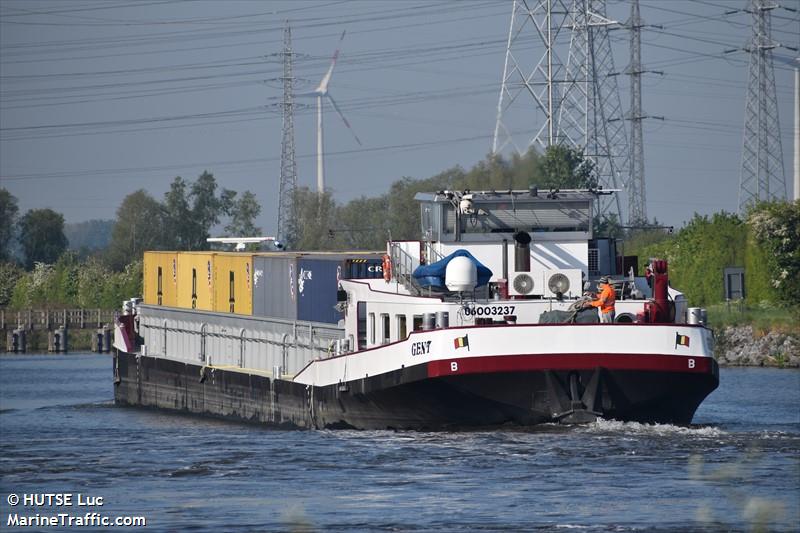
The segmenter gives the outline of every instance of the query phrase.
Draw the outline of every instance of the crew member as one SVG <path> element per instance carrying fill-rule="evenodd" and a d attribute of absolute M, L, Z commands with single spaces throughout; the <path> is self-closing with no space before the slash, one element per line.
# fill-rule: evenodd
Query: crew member
<path fill-rule="evenodd" d="M 599 308 L 600 320 L 601 323 L 613 323 L 615 318 L 615 292 L 613 286 L 609 277 L 605 276 L 599 279 L 599 286 L 601 290 L 599 296 L 594 300 L 589 303 L 589 306 Z"/>
<path fill-rule="evenodd" d="M 648 264 L 645 268 L 645 275 L 646 281 L 651 290 L 653 287 L 653 274 L 652 270 L 651 265 Z"/>

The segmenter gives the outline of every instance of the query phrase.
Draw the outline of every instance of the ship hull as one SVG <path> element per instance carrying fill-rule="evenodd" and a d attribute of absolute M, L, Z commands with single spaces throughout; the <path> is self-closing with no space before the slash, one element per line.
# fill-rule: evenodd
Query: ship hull
<path fill-rule="evenodd" d="M 602 418 L 649 423 L 690 424 L 700 402 L 718 386 L 718 366 L 712 358 L 698 358 L 689 372 L 684 358 L 666 355 L 615 354 L 521 355 L 503 357 L 450 359 L 417 364 L 378 375 L 322 386 L 310 385 L 237 369 L 217 368 L 118 351 L 115 356 L 115 403 L 122 405 L 156 408 L 283 427 L 434 430 L 488 427 L 508 424 L 524 426 L 551 422 L 580 423 Z"/>

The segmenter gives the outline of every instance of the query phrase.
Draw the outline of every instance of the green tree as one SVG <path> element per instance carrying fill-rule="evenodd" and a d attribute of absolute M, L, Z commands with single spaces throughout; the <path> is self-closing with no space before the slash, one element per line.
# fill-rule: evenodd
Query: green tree
<path fill-rule="evenodd" d="M 221 216 L 230 214 L 236 193 L 224 188 L 218 195 L 216 181 L 213 175 L 205 170 L 194 183 L 189 184 L 180 177 L 176 177 L 165 197 L 164 207 L 173 239 L 173 248 L 183 250 L 199 250 L 208 249 L 207 239 L 210 235 L 211 228 L 218 224 Z"/>
<path fill-rule="evenodd" d="M 114 275 L 105 264 L 93 258 L 89 258 L 82 266 L 79 272 L 78 279 L 78 288 L 77 305 L 82 308 L 98 308 L 103 307 L 103 288 L 106 281 Z"/>
<path fill-rule="evenodd" d="M 370 198 L 362 197 L 351 201 L 346 205 L 338 208 L 334 219 L 337 226 L 332 228 L 334 235 L 334 245 L 336 249 L 384 250 L 388 237 L 386 216 L 388 203 L 386 194 L 376 198 Z"/>
<path fill-rule="evenodd" d="M 18 209 L 17 200 L 6 188 L 0 188 L 0 262 L 10 260 L 12 255 L 12 245 Z"/>
<path fill-rule="evenodd" d="M 296 249 L 303 250 L 331 250 L 335 248 L 334 236 L 331 232 L 336 226 L 335 220 L 336 204 L 329 192 L 320 194 L 305 187 L 297 188 L 294 198 L 294 204 L 298 220 Z"/>
<path fill-rule="evenodd" d="M 542 188 L 576 189 L 583 188 L 592 188 L 597 186 L 597 182 L 594 176 L 594 166 L 592 162 L 585 159 L 579 150 L 561 145 L 552 145 L 547 148 L 541 163 L 541 181 L 534 183 Z"/>
<path fill-rule="evenodd" d="M 173 242 L 166 221 L 166 215 L 164 207 L 148 193 L 141 189 L 126 196 L 117 211 L 117 216 L 112 233 L 111 241 L 107 253 L 108 264 L 115 270 L 120 270 L 132 261 L 139 259 L 145 250 L 161 250 L 169 248 Z"/>
<path fill-rule="evenodd" d="M 33 265 L 33 268 L 19 279 L 14 289 L 11 301 L 11 307 L 16 309 L 45 306 L 48 301 L 48 296 L 52 291 L 54 284 L 55 269 L 52 264 L 38 262 Z"/>
<path fill-rule="evenodd" d="M 671 238 L 671 234 L 667 232 L 662 228 L 654 228 L 645 227 L 632 230 L 627 233 L 624 241 L 625 249 L 625 255 L 641 255 L 640 252 L 643 248 L 662 242 Z M 652 226 L 659 226 L 657 220 Z"/>
<path fill-rule="evenodd" d="M 19 221 L 20 241 L 25 258 L 25 266 L 30 269 L 36 262 L 49 263 L 54 263 L 67 247 L 68 242 L 64 234 L 64 216 L 52 210 L 46 208 L 29 210 Z"/>
<path fill-rule="evenodd" d="M 219 223 L 221 215 L 231 213 L 232 201 L 236 194 L 234 191 L 223 189 L 219 195 L 216 194 L 217 185 L 213 175 L 205 170 L 191 186 L 192 216 L 195 222 L 196 233 L 192 242 L 189 243 L 189 249 L 208 249 L 206 240 L 210 235 L 211 228 Z"/>
<path fill-rule="evenodd" d="M 259 215 L 261 211 L 261 206 L 253 193 L 249 191 L 245 191 L 239 198 L 233 198 L 231 201 L 230 216 L 230 222 L 225 227 L 225 231 L 229 236 L 246 237 L 254 237 L 259 236 L 262 232 L 260 227 L 255 226 L 255 220 Z"/>
<path fill-rule="evenodd" d="M 511 188 L 516 189 L 524 189 L 541 181 L 542 167 L 543 163 L 541 155 L 531 147 L 526 154 L 521 155 L 514 153 L 508 167 L 511 175 Z"/>
<path fill-rule="evenodd" d="M 170 185 L 170 189 L 165 195 L 163 207 L 165 221 L 170 229 L 168 237 L 169 247 L 175 249 L 183 250 L 190 249 L 188 246 L 192 239 L 192 235 L 196 233 L 195 223 L 191 213 L 191 209 L 187 193 L 187 183 L 182 177 L 177 176 Z"/>
<path fill-rule="evenodd" d="M 127 265 L 120 271 L 114 272 L 106 279 L 101 287 L 101 294 L 99 307 L 109 309 L 117 308 L 123 300 L 142 295 L 143 262 L 141 257 Z"/>
<path fill-rule="evenodd" d="M 593 224 L 593 233 L 595 237 L 620 238 L 623 234 L 623 228 L 616 214 L 612 213 L 596 217 Z"/>
<path fill-rule="evenodd" d="M 58 277 L 58 288 L 57 293 L 59 301 L 66 307 L 73 306 L 78 297 L 79 283 L 79 274 L 82 264 L 75 252 L 68 251 L 60 257 L 56 264 L 56 269 Z"/>
<path fill-rule="evenodd" d="M 109 245 L 114 224 L 114 220 L 100 220 L 95 219 L 86 221 L 75 223 L 65 225 L 65 233 L 69 242 L 69 248 L 72 250 L 81 251 L 82 255 L 88 255 L 88 252 L 104 249 Z"/>

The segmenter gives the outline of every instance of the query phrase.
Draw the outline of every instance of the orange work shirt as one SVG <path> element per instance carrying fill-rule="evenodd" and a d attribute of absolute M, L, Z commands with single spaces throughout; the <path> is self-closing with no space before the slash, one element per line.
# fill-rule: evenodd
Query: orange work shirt
<path fill-rule="evenodd" d="M 600 307 L 602 313 L 609 313 L 615 311 L 615 292 L 613 288 L 610 284 L 605 284 L 602 289 L 598 299 L 590 303 L 594 307 Z"/>

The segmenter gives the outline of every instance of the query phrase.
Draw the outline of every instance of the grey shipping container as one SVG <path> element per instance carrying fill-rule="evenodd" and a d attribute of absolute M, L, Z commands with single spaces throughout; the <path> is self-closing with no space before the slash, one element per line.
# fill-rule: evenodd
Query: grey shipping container
<path fill-rule="evenodd" d="M 279 252 L 253 255 L 253 316 L 271 317 L 292 320 L 301 320 L 336 324 L 344 316 L 335 310 L 339 279 L 383 278 L 381 254 L 371 253 L 359 253 L 351 254 L 303 252 Z"/>
<path fill-rule="evenodd" d="M 253 280 L 253 315 L 258 316 L 279 318 L 293 320 L 297 319 L 297 257 L 286 254 L 274 255 L 254 255 Z"/>

